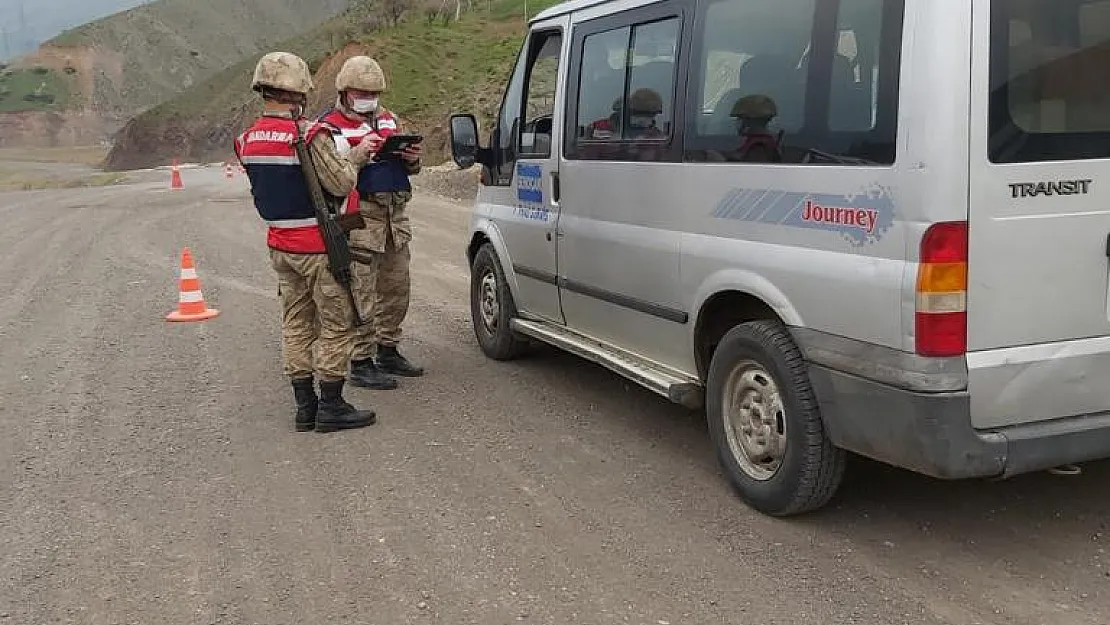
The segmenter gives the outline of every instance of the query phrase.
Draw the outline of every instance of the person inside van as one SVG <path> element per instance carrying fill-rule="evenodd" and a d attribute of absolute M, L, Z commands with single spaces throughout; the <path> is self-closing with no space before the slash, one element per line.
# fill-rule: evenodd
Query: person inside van
<path fill-rule="evenodd" d="M 611 112 L 607 117 L 601 118 L 589 123 L 584 129 L 582 142 L 579 146 L 580 157 L 587 159 L 604 159 L 615 158 L 620 149 L 615 142 L 620 140 L 621 113 L 623 98 L 618 97 L 612 102 Z"/>
<path fill-rule="evenodd" d="M 765 95 L 754 94 L 744 96 L 735 102 L 730 112 L 741 140 L 738 149 L 725 151 L 707 150 L 707 159 L 711 161 L 725 162 L 781 163 L 782 159 L 781 139 L 782 131 L 776 136 L 769 128 L 770 123 L 778 114 L 777 107 L 773 99 Z"/>
<path fill-rule="evenodd" d="M 636 90 L 629 99 L 628 105 L 627 120 L 622 134 L 622 110 L 625 99 L 617 98 L 612 105 L 612 112 L 608 117 L 595 120 L 587 125 L 584 131 L 584 140 L 579 148 L 581 157 L 591 159 L 613 159 L 626 155 L 632 149 L 636 154 L 633 160 L 651 160 L 651 154 L 645 154 L 645 150 L 654 150 L 654 147 L 630 147 L 620 145 L 619 141 L 664 141 L 668 135 L 659 127 L 658 117 L 663 111 L 662 98 L 654 90 L 642 88 Z"/>
<path fill-rule="evenodd" d="M 756 94 L 746 96 L 737 101 L 731 112 L 731 116 L 735 119 L 737 131 L 742 139 L 736 160 L 747 162 L 782 163 L 781 140 L 782 130 L 777 138 L 769 129 L 769 124 L 777 115 L 777 106 L 771 98 L 763 95 Z"/>
<path fill-rule="evenodd" d="M 622 137 L 621 130 L 621 112 L 624 98 L 617 98 L 612 105 L 612 112 L 608 117 L 595 120 L 588 125 L 585 134 L 586 138 L 594 141 L 627 140 L 663 139 L 667 136 L 658 126 L 658 116 L 664 111 L 661 97 L 651 89 L 641 88 L 634 92 L 629 100 L 627 134 Z"/>
<path fill-rule="evenodd" d="M 652 89 L 641 88 L 634 92 L 629 100 L 629 133 L 627 138 L 633 140 L 662 140 L 666 138 L 666 134 L 658 127 L 658 117 L 663 113 L 663 104 L 661 96 Z"/>
<path fill-rule="evenodd" d="M 621 111 L 623 98 L 619 97 L 612 102 L 610 116 L 598 119 L 588 124 L 585 134 L 586 138 L 592 141 L 620 140 Z"/>

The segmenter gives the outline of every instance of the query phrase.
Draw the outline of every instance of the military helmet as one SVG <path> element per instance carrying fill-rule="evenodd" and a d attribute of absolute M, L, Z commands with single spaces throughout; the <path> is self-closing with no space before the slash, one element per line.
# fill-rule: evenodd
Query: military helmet
<path fill-rule="evenodd" d="M 739 99 L 733 106 L 730 113 L 730 116 L 742 119 L 771 119 L 777 115 L 777 107 L 774 101 L 766 95 L 754 94 Z"/>
<path fill-rule="evenodd" d="M 654 115 L 662 113 L 663 109 L 663 103 L 661 97 L 655 91 L 646 88 L 642 88 L 635 91 L 631 96 L 629 110 L 631 114 L 649 114 Z"/>
<path fill-rule="evenodd" d="M 302 94 L 306 94 L 314 88 L 310 70 L 306 62 L 296 55 L 286 52 L 272 52 L 263 56 L 256 66 L 251 86 L 252 90 L 259 90 L 263 87 L 267 87 Z"/>
<path fill-rule="evenodd" d="M 370 92 L 382 92 L 386 90 L 386 79 L 383 71 L 379 64 L 372 58 L 367 56 L 353 56 L 345 61 L 336 78 L 336 90 L 342 92 L 348 89 L 355 89 Z"/>

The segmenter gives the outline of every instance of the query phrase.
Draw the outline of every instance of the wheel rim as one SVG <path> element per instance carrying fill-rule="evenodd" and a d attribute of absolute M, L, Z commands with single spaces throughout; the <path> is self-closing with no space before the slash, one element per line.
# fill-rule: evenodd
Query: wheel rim
<path fill-rule="evenodd" d="M 786 417 L 781 394 L 772 376 L 760 364 L 750 361 L 743 361 L 733 368 L 724 386 L 722 399 L 724 428 L 731 452 L 745 474 L 756 480 L 765 481 L 773 477 L 781 466 L 786 450 Z"/>
<path fill-rule="evenodd" d="M 498 301 L 496 276 L 490 269 L 482 275 L 479 286 L 479 310 L 482 323 L 486 332 L 491 335 L 495 334 L 497 330 L 500 306 Z"/>

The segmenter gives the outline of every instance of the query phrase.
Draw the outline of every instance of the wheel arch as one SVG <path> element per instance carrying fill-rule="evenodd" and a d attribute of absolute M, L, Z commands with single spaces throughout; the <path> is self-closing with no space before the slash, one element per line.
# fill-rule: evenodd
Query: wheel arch
<path fill-rule="evenodd" d="M 477 222 L 473 228 L 466 250 L 468 271 L 472 268 L 476 256 L 480 248 L 487 243 L 493 247 L 498 261 L 504 274 L 514 300 L 519 300 L 517 276 L 512 265 L 511 256 L 503 238 L 499 230 L 493 222 L 484 219 Z"/>
<path fill-rule="evenodd" d="M 722 337 L 733 327 L 740 324 L 758 320 L 772 320 L 780 322 L 788 327 L 804 325 L 801 317 L 785 295 L 764 278 L 748 272 L 730 271 L 713 276 L 702 289 L 693 330 L 694 357 L 699 379 L 706 381 L 709 367 L 713 354 Z"/>

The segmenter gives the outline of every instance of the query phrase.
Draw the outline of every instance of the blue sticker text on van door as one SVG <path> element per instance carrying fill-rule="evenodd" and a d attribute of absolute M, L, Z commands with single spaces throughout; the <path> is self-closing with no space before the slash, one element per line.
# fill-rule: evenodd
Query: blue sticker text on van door
<path fill-rule="evenodd" d="M 876 186 L 854 194 L 826 194 L 760 189 L 735 189 L 726 194 L 714 209 L 713 216 L 722 219 L 731 219 L 837 232 L 855 247 L 877 242 L 892 227 L 894 220 L 894 203 L 887 189 Z"/>
<path fill-rule="evenodd" d="M 544 203 L 542 184 L 543 172 L 543 166 L 518 162 L 517 169 L 517 204 L 513 211 L 515 215 L 522 218 L 547 222 L 550 212 Z"/>

